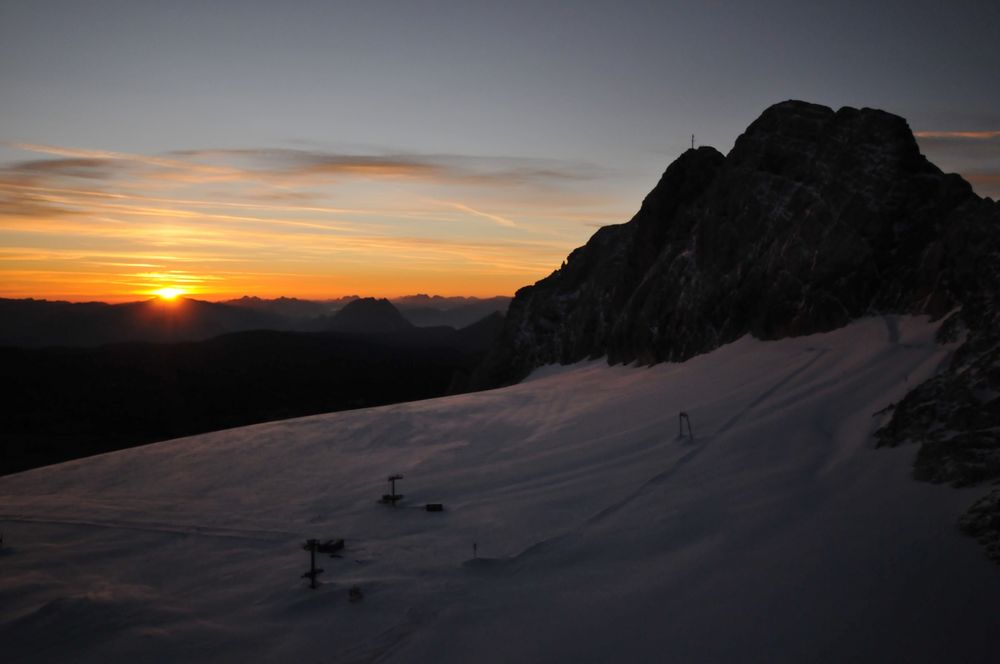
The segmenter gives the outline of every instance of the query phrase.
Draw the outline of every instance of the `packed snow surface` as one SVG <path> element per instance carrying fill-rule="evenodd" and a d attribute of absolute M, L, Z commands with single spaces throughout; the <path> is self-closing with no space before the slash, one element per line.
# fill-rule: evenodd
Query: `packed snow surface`
<path fill-rule="evenodd" d="M 953 348 L 934 344 L 935 325 L 922 318 L 868 318 L 836 332 L 769 343 L 747 338 L 686 362 L 645 368 L 609 367 L 602 362 L 544 368 L 518 386 L 481 393 L 271 423 L 160 443 L 0 478 L 0 649 L 9 661 L 631 662 L 994 661 L 1000 575 L 973 540 L 956 531 L 956 517 L 987 488 L 960 490 L 912 481 L 914 446 L 875 450 L 871 434 L 888 415 L 881 411 L 939 368 Z M 305 538 L 346 538 L 341 557 L 319 556 L 321 587 L 308 590 Z M 406 498 L 395 508 L 376 503 L 393 472 L 404 475 L 396 487 Z M 678 412 L 689 413 L 695 437 L 678 438 Z M 364 592 L 362 601 L 347 601 L 353 584 Z M 428 501 L 446 505 L 443 513 L 425 512 Z"/>

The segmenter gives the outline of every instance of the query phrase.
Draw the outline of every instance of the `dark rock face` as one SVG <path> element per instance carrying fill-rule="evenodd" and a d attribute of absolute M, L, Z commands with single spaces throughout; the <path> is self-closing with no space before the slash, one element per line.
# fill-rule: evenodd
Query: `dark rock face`
<path fill-rule="evenodd" d="M 866 313 L 885 311 L 942 315 L 962 301 L 961 295 L 983 278 L 967 261 L 973 234 L 966 220 L 983 203 L 960 176 L 944 174 L 922 156 L 904 119 L 878 110 L 845 108 L 838 110 L 791 100 L 768 108 L 743 134 L 727 157 L 710 148 L 686 151 L 667 170 L 631 222 L 599 229 L 586 245 L 572 252 L 564 266 L 542 281 L 519 291 L 511 304 L 501 343 L 479 372 L 481 386 L 513 383 L 541 364 L 607 356 L 611 363 L 648 363 L 689 358 L 750 333 L 765 340 L 834 329 Z"/>
<path fill-rule="evenodd" d="M 1000 564 L 1000 446 L 1000 308 L 996 300 L 985 297 L 969 305 L 947 320 L 938 334 L 948 341 L 956 340 L 951 335 L 964 334 L 966 339 L 953 356 L 950 366 L 909 393 L 896 407 L 889 423 L 875 434 L 879 445 L 894 446 L 907 443 L 920 444 L 914 466 L 914 477 L 919 480 L 949 484 L 958 487 L 994 482 L 992 491 L 972 506 L 961 518 L 959 524 L 963 531 L 974 536 L 984 545 L 989 556 Z M 987 274 L 997 275 L 987 263 L 979 263 Z M 992 245 L 994 253 L 997 245 L 995 240 L 979 247 Z"/>
<path fill-rule="evenodd" d="M 601 228 L 585 246 L 572 252 L 563 267 L 535 285 L 520 289 L 510 305 L 500 344 L 488 361 L 481 379 L 494 384 L 516 382 L 538 365 L 554 362 L 568 363 L 606 354 L 617 321 L 657 259 L 668 236 L 678 235 L 662 219 L 668 219 L 701 196 L 724 160 L 723 156 L 711 147 L 687 152 L 667 169 L 656 188 L 646 197 L 639 212 L 630 223 Z"/>
<path fill-rule="evenodd" d="M 941 330 L 946 335 L 960 324 L 967 340 L 954 355 L 949 367 L 910 392 L 895 409 L 891 421 L 876 434 L 879 445 L 894 446 L 909 442 L 921 444 L 915 463 L 914 474 L 917 479 L 961 487 L 1000 477 L 1000 335 L 996 332 L 999 321 L 995 313 L 989 323 L 972 330 L 967 329 L 963 320 L 972 308 L 950 317 Z"/>
<path fill-rule="evenodd" d="M 922 156 L 904 119 L 878 110 L 824 107 L 790 100 L 768 108 L 743 134 L 727 157 L 708 147 L 687 151 L 670 166 L 629 223 L 602 228 L 552 275 L 516 293 L 498 344 L 473 379 L 482 388 L 517 382 L 538 365 L 607 356 L 609 363 L 676 361 L 706 352 L 748 333 L 765 340 L 832 330 L 868 313 L 950 315 L 939 331 L 943 341 L 965 339 L 948 368 L 916 389 L 894 408 L 892 420 L 877 433 L 878 445 L 921 444 L 913 472 L 917 479 L 963 486 L 1000 478 L 1000 204 L 978 197 L 960 176 L 943 173 Z M 1000 563 L 1000 487 L 963 516 L 962 528 L 982 540 Z"/>
<path fill-rule="evenodd" d="M 966 533 L 976 538 L 985 547 L 987 555 L 996 562 L 1000 563 L 1000 491 L 995 491 L 976 502 L 959 520 L 959 526 Z"/>

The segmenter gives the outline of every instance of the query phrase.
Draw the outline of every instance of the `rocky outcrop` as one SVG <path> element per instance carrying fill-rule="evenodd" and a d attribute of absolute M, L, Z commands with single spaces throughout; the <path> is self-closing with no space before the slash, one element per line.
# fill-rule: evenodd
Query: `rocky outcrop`
<path fill-rule="evenodd" d="M 994 488 L 968 510 L 958 522 L 963 531 L 974 536 L 984 545 L 989 556 L 1000 564 L 1000 307 L 995 296 L 985 293 L 977 300 L 966 304 L 943 324 L 939 335 L 942 341 L 953 341 L 965 337 L 946 369 L 911 391 L 894 409 L 891 421 L 875 434 L 880 447 L 914 443 L 920 445 L 914 464 L 914 477 L 919 480 L 952 485 L 958 487 L 992 483 Z M 984 238 L 978 250 L 993 254 L 993 261 L 999 257 L 996 239 Z M 997 275 L 994 262 L 985 261 L 979 263 L 984 278 Z"/>
<path fill-rule="evenodd" d="M 517 382 L 536 366 L 552 362 L 569 363 L 585 358 L 605 355 L 619 318 L 661 254 L 664 245 L 683 234 L 663 221 L 671 218 L 703 196 L 725 158 L 713 148 L 704 147 L 686 153 L 670 166 L 629 223 L 600 228 L 586 245 L 572 252 L 562 267 L 546 279 L 518 291 L 510 305 L 500 341 L 479 372 L 478 381 L 489 386 Z"/>
<path fill-rule="evenodd" d="M 769 108 L 742 134 L 727 157 L 708 147 L 687 151 L 669 167 L 633 219 L 626 224 L 599 229 L 586 245 L 572 252 L 563 266 L 547 278 L 519 291 L 511 304 L 502 341 L 480 372 L 479 381 L 484 387 L 516 382 L 537 365 L 604 356 L 614 363 L 678 361 L 715 348 L 748 333 L 764 340 L 834 329 L 866 313 L 886 311 L 942 315 L 956 306 L 981 277 L 969 260 L 971 233 L 966 220 L 983 203 L 960 176 L 944 174 L 922 156 L 904 119 L 878 110 L 845 108 L 838 110 L 791 100 Z"/>
<path fill-rule="evenodd" d="M 919 443 L 921 447 L 915 461 L 914 474 L 917 479 L 938 483 L 949 483 L 957 487 L 972 485 L 1000 477 L 1000 335 L 997 331 L 998 317 L 995 308 L 987 321 L 979 321 L 973 329 L 968 329 L 969 309 L 953 315 L 942 327 L 943 341 L 956 332 L 967 336 L 966 342 L 959 347 L 947 368 L 913 390 L 894 408 L 892 420 L 875 435 L 880 445 L 894 446 L 906 443 Z"/>
<path fill-rule="evenodd" d="M 1000 491 L 995 490 L 971 506 L 959 521 L 960 528 L 968 534 L 976 538 L 985 547 L 987 555 L 996 562 L 1000 563 Z"/>
<path fill-rule="evenodd" d="M 831 330 L 869 313 L 904 313 L 947 317 L 940 335 L 964 341 L 947 369 L 910 393 L 894 410 L 892 420 L 877 434 L 879 445 L 921 444 L 913 473 L 918 479 L 964 485 L 1000 479 L 1000 216 L 1000 204 L 978 197 L 960 176 L 943 173 L 923 157 L 904 119 L 875 109 L 831 108 L 791 100 L 770 107 L 746 130 L 726 157 L 708 147 L 687 151 L 671 165 L 630 222 L 601 229 L 550 276 L 519 291 L 510 306 L 500 341 L 474 377 L 479 388 L 515 383 L 537 366 L 606 356 L 610 363 L 652 363 L 690 358 L 748 334 L 767 340 Z M 1000 489 L 980 502 L 964 517 L 963 528 L 980 538 L 1000 560 Z"/>

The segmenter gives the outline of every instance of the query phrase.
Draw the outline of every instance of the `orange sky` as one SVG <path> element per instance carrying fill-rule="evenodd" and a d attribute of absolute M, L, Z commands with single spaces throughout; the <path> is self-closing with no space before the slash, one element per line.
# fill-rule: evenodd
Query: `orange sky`
<path fill-rule="evenodd" d="M 623 202 L 601 193 L 586 165 L 530 160 L 436 156 L 348 154 L 301 150 L 240 150 L 190 151 L 164 155 L 142 155 L 31 144 L 7 145 L 23 156 L 0 170 L 0 297 L 119 301 L 142 299 L 167 286 L 206 300 L 243 296 L 329 298 L 352 294 L 394 296 L 417 293 L 482 296 L 507 295 L 551 272 L 600 225 L 628 220 L 631 212 Z"/>

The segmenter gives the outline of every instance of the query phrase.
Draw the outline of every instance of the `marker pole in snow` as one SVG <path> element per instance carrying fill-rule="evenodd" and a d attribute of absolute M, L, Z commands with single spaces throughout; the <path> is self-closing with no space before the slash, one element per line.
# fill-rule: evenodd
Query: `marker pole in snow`
<path fill-rule="evenodd" d="M 384 494 L 379 502 L 386 505 L 395 506 L 404 496 L 396 493 L 395 486 L 395 481 L 403 478 L 402 474 L 392 474 L 387 479 L 390 485 L 390 493 Z"/>
<path fill-rule="evenodd" d="M 315 563 L 315 554 L 320 542 L 316 539 L 308 539 L 302 548 L 310 552 L 310 570 L 306 572 L 302 575 L 302 578 L 310 578 L 310 588 L 314 590 L 317 586 L 316 581 L 316 577 L 324 571 L 323 569 L 317 569 Z"/>
<path fill-rule="evenodd" d="M 684 427 L 685 423 L 687 424 L 688 438 L 693 441 L 693 431 L 691 425 L 690 418 L 686 412 L 679 412 L 679 431 L 678 438 L 684 438 Z"/>

